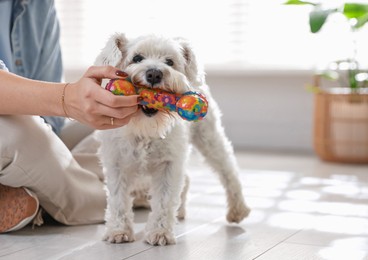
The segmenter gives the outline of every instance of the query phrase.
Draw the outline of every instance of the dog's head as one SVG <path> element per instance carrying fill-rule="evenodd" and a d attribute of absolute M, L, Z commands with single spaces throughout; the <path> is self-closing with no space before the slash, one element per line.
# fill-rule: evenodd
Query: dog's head
<path fill-rule="evenodd" d="M 102 51 L 95 61 L 96 65 L 111 65 L 119 68 L 128 73 L 134 85 L 138 85 L 155 88 L 159 88 L 163 90 L 181 94 L 191 90 L 199 90 L 204 82 L 204 74 L 199 70 L 196 58 L 192 48 L 188 42 L 181 38 L 166 38 L 153 35 L 143 36 L 129 41 L 124 34 L 116 34 L 111 37 Z M 138 135 L 142 136 L 157 137 L 161 137 L 165 136 L 179 119 L 175 113 L 146 108 L 142 107 L 137 116 L 132 119 L 128 126 Z"/>

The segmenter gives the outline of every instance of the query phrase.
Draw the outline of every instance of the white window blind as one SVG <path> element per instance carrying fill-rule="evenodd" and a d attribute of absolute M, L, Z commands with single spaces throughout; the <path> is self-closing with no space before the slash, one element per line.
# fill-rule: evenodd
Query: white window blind
<path fill-rule="evenodd" d="M 110 0 L 99 1 L 83 0 L 57 0 L 56 5 L 61 26 L 61 42 L 65 67 L 69 69 L 78 69 L 85 68 L 93 64 L 95 58 L 110 36 L 116 32 L 123 32 L 129 37 L 135 37 L 140 35 L 153 33 L 171 37 L 181 36 L 191 40 L 206 68 L 227 69 L 311 69 L 318 65 L 324 64 L 330 61 L 349 57 L 352 53 L 352 39 L 345 18 L 337 15 L 330 18 L 319 34 L 310 34 L 308 24 L 308 14 L 310 10 L 308 6 L 285 6 L 281 0 L 184 0 L 180 1 L 166 0 L 136 0 L 132 1 Z M 368 59 L 368 29 L 364 28 L 356 37 L 359 43 L 359 56 Z"/>

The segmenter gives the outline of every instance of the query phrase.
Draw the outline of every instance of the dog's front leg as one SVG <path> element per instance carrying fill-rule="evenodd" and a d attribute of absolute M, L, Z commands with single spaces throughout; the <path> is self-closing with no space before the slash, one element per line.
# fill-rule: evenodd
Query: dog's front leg
<path fill-rule="evenodd" d="M 108 192 L 106 216 L 105 215 L 106 225 L 106 232 L 103 239 L 112 243 L 119 243 L 130 242 L 134 241 L 133 222 L 133 218 L 134 216 L 132 208 L 132 203 L 133 199 L 130 195 L 130 191 L 128 183 L 130 183 L 130 176 L 126 175 L 117 167 L 108 167 L 103 170 L 107 171 L 106 178 L 106 183 Z"/>
<path fill-rule="evenodd" d="M 180 203 L 180 195 L 182 190 L 184 178 L 183 169 L 182 171 L 183 166 L 174 165 L 174 162 L 164 162 L 159 169 L 152 174 L 152 183 L 151 192 L 152 196 L 151 203 L 151 211 L 147 224 L 145 238 L 148 243 L 152 245 L 160 245 L 175 244 L 176 240 L 173 233 L 173 228 L 175 224 L 177 211 Z"/>

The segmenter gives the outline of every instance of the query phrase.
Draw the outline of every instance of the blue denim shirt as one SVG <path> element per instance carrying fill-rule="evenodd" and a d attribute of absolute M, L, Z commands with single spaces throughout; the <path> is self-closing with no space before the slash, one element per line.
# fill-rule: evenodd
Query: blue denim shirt
<path fill-rule="evenodd" d="M 12 12 L 10 24 L 10 30 L 6 30 L 7 28 L 0 26 L 0 38 L 7 40 L 10 38 L 11 52 L 11 64 L 6 64 L 10 72 L 32 79 L 45 81 L 60 82 L 62 78 L 62 67 L 61 50 L 59 42 L 60 32 L 59 24 L 57 18 L 54 4 L 54 0 L 13 0 L 12 10 L 0 10 L 0 17 L 2 17 L 1 12 Z M 59 132 L 64 123 L 64 118 L 60 117 L 44 117 L 47 123 L 51 125 L 56 133 L 60 133 Z M 6 58 L 0 56 L 0 60 L 6 62 Z M 6 67 L 0 61 L 0 69 Z M 7 51 L 2 50 L 0 54 Z M 10 31 L 10 35 L 6 32 Z M 5 46 L 0 46 L 1 49 Z"/>

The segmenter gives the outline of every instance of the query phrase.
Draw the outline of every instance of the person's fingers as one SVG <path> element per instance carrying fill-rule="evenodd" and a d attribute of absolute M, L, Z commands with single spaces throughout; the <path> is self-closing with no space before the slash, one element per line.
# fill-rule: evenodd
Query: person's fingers
<path fill-rule="evenodd" d="M 131 119 L 134 115 L 130 115 L 126 117 L 121 119 L 119 118 L 114 118 L 112 117 L 113 119 L 110 118 L 110 124 L 108 124 L 112 127 L 120 127 L 125 125 L 128 124 Z"/>
<path fill-rule="evenodd" d="M 111 66 L 92 66 L 90 67 L 89 67 L 85 74 L 85 77 L 97 79 L 102 79 L 106 78 L 111 79 L 119 77 L 120 78 L 124 78 L 128 77 L 128 74 L 115 67 Z"/>
<path fill-rule="evenodd" d="M 136 104 L 132 106 L 128 107 L 121 107 L 113 108 L 103 105 L 99 104 L 96 110 L 100 114 L 109 117 L 117 118 L 118 119 L 122 119 L 127 117 L 137 112 L 138 108 L 138 107 Z"/>
<path fill-rule="evenodd" d="M 103 122 L 96 128 L 101 130 L 112 129 L 124 126 L 129 123 L 130 119 L 136 115 L 134 114 L 132 114 L 124 118 L 118 118 L 102 116 L 101 118 L 101 122 Z"/>
<path fill-rule="evenodd" d="M 139 102 L 139 95 L 123 96 L 115 95 L 112 93 L 102 88 L 100 88 L 95 90 L 94 94 L 95 96 L 95 100 L 99 103 L 109 107 L 117 108 L 122 107 L 129 107 L 137 105 Z"/>
<path fill-rule="evenodd" d="M 125 125 L 130 121 L 131 117 L 135 115 L 138 109 L 138 105 L 141 100 L 139 95 L 123 96 L 115 95 L 100 86 L 102 79 L 110 78 L 127 78 L 127 74 L 112 66 L 93 66 L 88 69 L 83 77 L 76 84 L 70 84 L 67 102 L 68 100 L 68 108 L 72 117 L 97 129 L 111 129 Z"/>

